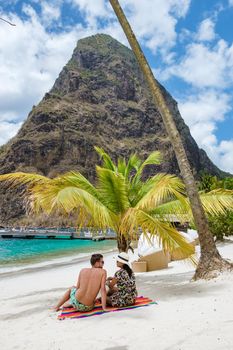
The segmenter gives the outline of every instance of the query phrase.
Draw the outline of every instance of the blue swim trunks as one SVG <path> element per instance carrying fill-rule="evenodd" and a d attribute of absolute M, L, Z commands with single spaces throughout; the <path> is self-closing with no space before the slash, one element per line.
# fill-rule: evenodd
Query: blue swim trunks
<path fill-rule="evenodd" d="M 73 307 L 77 309 L 77 311 L 84 312 L 91 311 L 94 307 L 94 305 L 90 306 L 87 306 L 79 302 L 76 298 L 76 294 L 77 288 L 73 287 L 71 290 L 70 297 L 70 302 L 73 306 Z"/>

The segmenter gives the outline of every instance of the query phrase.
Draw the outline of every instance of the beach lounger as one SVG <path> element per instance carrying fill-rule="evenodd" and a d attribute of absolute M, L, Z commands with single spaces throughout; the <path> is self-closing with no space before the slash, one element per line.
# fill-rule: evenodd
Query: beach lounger
<path fill-rule="evenodd" d="M 137 263 L 143 262 L 145 263 L 146 261 L 147 271 L 153 271 L 163 269 L 168 267 L 168 264 L 170 260 L 170 257 L 168 253 L 164 253 L 164 252 L 165 251 L 161 250 L 148 255 L 142 256 L 138 259 Z M 139 265 L 135 264 L 133 267 L 133 263 L 132 265 L 133 269 L 135 265 L 137 269 L 137 267 Z M 136 271 L 134 272 L 138 272 L 140 271 Z"/>
<path fill-rule="evenodd" d="M 145 261 L 135 261 L 132 263 L 132 267 L 133 271 L 138 273 L 139 272 L 147 272 L 147 262 Z"/>

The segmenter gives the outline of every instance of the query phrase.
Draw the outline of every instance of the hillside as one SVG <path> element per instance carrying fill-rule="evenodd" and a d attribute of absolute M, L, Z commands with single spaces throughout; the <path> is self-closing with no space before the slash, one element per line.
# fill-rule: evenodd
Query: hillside
<path fill-rule="evenodd" d="M 0 173 L 20 171 L 37 172 L 51 177 L 69 170 L 78 170 L 93 180 L 95 175 L 95 165 L 98 161 L 98 157 L 94 150 L 94 144 L 102 147 L 114 157 L 128 155 L 135 152 L 144 157 L 153 150 L 161 150 L 164 160 L 162 166 L 149 168 L 145 176 L 160 171 L 179 174 L 178 168 L 174 153 L 164 128 L 161 117 L 153 103 L 150 94 L 131 50 L 121 44 L 110 36 L 103 34 L 99 34 L 78 41 L 77 45 L 70 60 L 62 70 L 51 89 L 37 106 L 33 107 L 26 120 L 16 136 L 0 149 Z M 173 114 L 187 152 L 188 157 L 196 177 L 201 170 L 205 170 L 211 174 L 220 176 L 223 174 L 210 160 L 204 151 L 198 148 L 178 110 L 176 102 L 163 87 L 162 90 Z M 24 214 L 22 203 L 14 191 L 6 191 L 1 186 L 0 191 L 0 222 L 5 223 L 21 218 Z"/>

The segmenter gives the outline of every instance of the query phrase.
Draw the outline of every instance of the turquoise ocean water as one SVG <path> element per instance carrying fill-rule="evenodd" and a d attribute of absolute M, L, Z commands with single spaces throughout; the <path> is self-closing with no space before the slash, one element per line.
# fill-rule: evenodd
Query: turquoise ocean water
<path fill-rule="evenodd" d="M 82 240 L 74 239 L 75 240 L 66 239 L 0 239 L 0 268 L 5 267 L 37 263 L 56 258 L 73 256 L 77 257 L 90 254 L 93 252 L 104 251 L 109 251 L 116 248 L 116 241 L 112 240 L 106 240 L 98 242 L 94 242 L 90 240 Z"/>

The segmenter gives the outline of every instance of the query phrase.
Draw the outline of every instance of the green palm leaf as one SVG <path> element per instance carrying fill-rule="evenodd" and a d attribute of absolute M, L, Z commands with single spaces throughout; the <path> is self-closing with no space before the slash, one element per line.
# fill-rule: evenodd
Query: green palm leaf
<path fill-rule="evenodd" d="M 117 171 L 123 175 L 125 177 L 126 170 L 127 164 L 126 166 L 126 162 L 124 158 L 119 158 L 118 160 L 117 167 Z"/>
<path fill-rule="evenodd" d="M 98 191 L 95 187 L 95 186 L 91 184 L 89 180 L 86 178 L 80 173 L 72 171 L 72 172 L 67 173 L 54 179 L 53 178 L 53 183 L 61 186 L 61 185 L 65 188 L 66 186 L 70 186 L 79 188 L 84 190 L 93 195 L 94 197 L 99 198 L 100 196 Z"/>
<path fill-rule="evenodd" d="M 193 245 L 187 242 L 183 236 L 168 222 L 165 222 L 152 216 L 146 212 L 142 210 L 138 209 L 130 209 L 124 217 L 121 224 L 120 228 L 122 232 L 129 233 L 132 237 L 140 228 L 145 235 L 154 235 L 158 237 L 159 244 L 162 246 L 165 251 L 172 252 L 175 250 L 181 254 L 186 256 L 190 258 L 195 263 L 194 252 L 195 254 L 195 249 Z"/>
<path fill-rule="evenodd" d="M 162 159 L 161 153 L 159 151 L 155 151 L 151 153 L 147 158 L 139 167 L 132 181 L 133 184 L 135 184 L 139 181 L 140 181 L 142 173 L 143 173 L 144 168 L 148 165 L 157 165 L 161 163 Z"/>
<path fill-rule="evenodd" d="M 116 170 L 116 167 L 114 163 L 110 157 L 102 148 L 96 146 L 94 147 L 96 151 L 100 156 L 103 162 L 103 165 L 102 166 L 107 169 L 114 171 Z"/>
<path fill-rule="evenodd" d="M 68 186 L 59 186 L 56 182 L 47 187 L 39 187 L 31 189 L 31 199 L 34 204 L 34 210 L 38 211 L 41 210 L 49 214 L 62 211 L 68 213 L 74 211 L 78 212 L 78 220 L 81 225 L 86 226 L 91 225 L 98 228 L 111 228 L 116 229 L 116 225 L 118 221 L 117 216 L 112 213 L 109 209 L 90 193 L 80 188 Z"/>
<path fill-rule="evenodd" d="M 137 155 L 138 154 L 134 154 L 130 156 L 126 169 L 125 174 L 124 174 L 127 179 L 131 179 L 129 177 L 132 170 L 138 171 L 141 164 L 142 163 L 140 159 Z"/>
<path fill-rule="evenodd" d="M 137 155 L 138 154 L 135 154 L 131 155 L 127 164 L 124 158 L 119 158 L 118 161 L 117 169 L 119 173 L 120 173 L 124 176 L 127 181 L 130 181 L 130 175 L 132 170 L 137 171 L 138 171 L 139 168 L 142 162 L 141 161 Z"/>
<path fill-rule="evenodd" d="M 177 177 L 173 175 L 165 174 L 156 174 L 153 178 L 149 179 L 146 183 L 142 185 L 141 189 L 138 194 L 138 195 L 135 199 L 135 207 L 139 209 L 148 210 L 155 208 L 160 205 L 177 197 L 182 204 L 185 205 L 184 189 L 184 185 L 181 180 Z"/>
<path fill-rule="evenodd" d="M 206 213 L 213 216 L 223 214 L 227 212 L 225 211 L 230 209 L 233 210 L 233 190 L 218 189 L 210 192 L 206 193 L 200 195 L 201 201 L 203 205 L 204 209 Z"/>
<path fill-rule="evenodd" d="M 50 182 L 51 179 L 48 178 L 44 176 L 32 173 L 31 173 L 15 172 L 17 173 L 13 173 L 0 175 L 0 181 L 5 182 L 11 187 L 17 187 L 20 185 L 26 185 L 28 186 L 33 184 L 46 183 Z"/>
<path fill-rule="evenodd" d="M 129 209 L 128 191 L 124 176 L 122 174 L 114 172 L 108 169 L 102 168 L 97 166 L 96 168 L 98 179 L 98 190 L 101 196 L 104 200 L 104 204 L 113 212 L 117 214 L 123 213 L 128 207 Z"/>
<path fill-rule="evenodd" d="M 203 205 L 204 211 L 205 209 L 206 214 L 214 216 L 219 215 L 225 213 L 229 209 L 233 209 L 233 191 L 229 190 L 219 189 L 208 193 L 204 193 L 200 192 L 200 198 Z M 154 209 L 150 210 L 150 215 L 161 217 L 174 214 L 182 222 L 189 221 L 193 221 L 193 218 L 190 206 L 189 201 L 185 196 L 182 200 L 177 200 L 169 201 L 160 205 Z"/>

